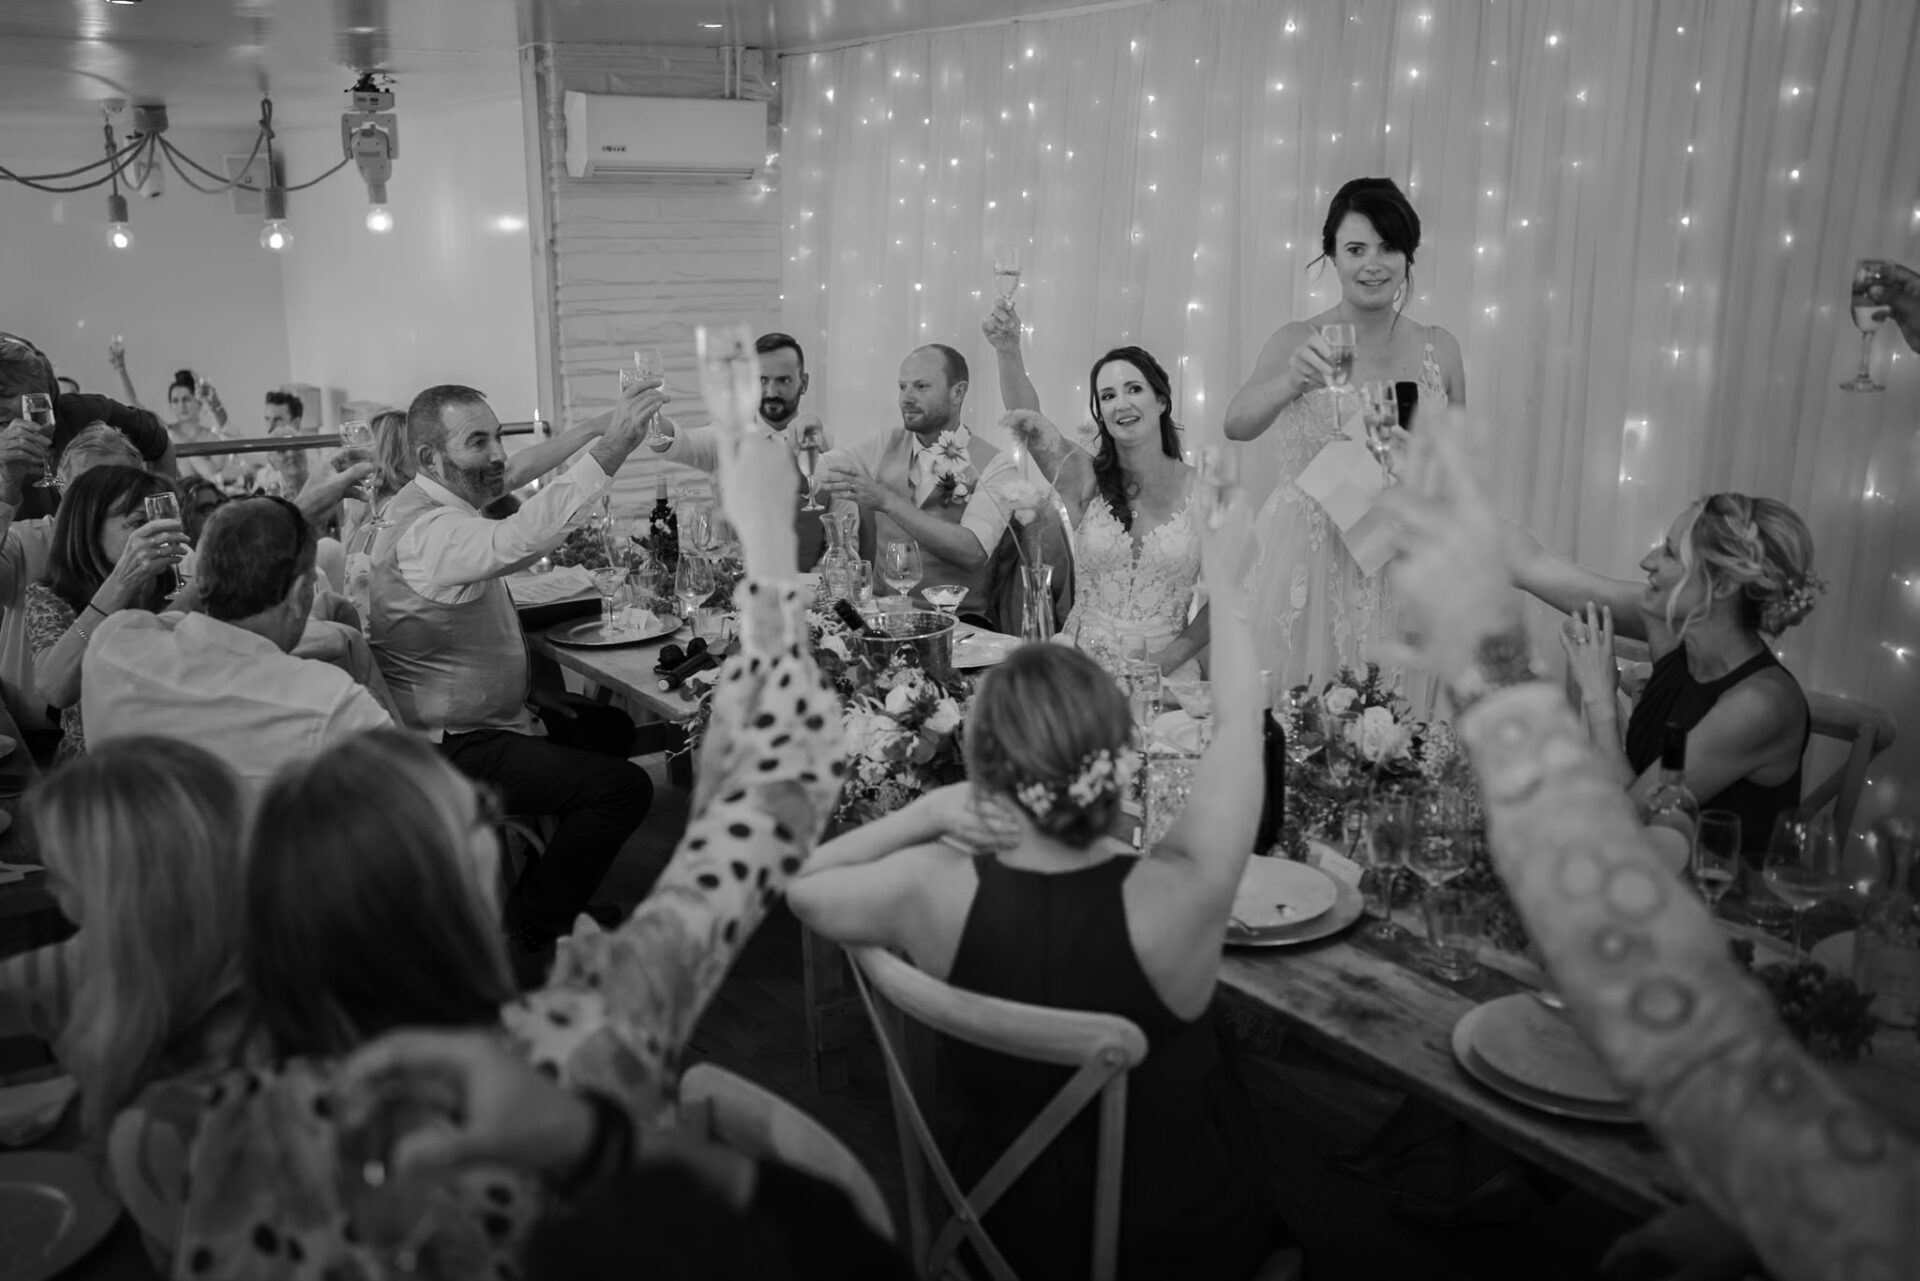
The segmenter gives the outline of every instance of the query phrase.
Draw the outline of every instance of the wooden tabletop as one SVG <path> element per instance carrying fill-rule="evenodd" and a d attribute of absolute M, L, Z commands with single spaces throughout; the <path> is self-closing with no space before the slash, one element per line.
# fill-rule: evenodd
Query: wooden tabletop
<path fill-rule="evenodd" d="M 658 688 L 661 677 L 655 670 L 663 646 L 671 641 L 684 648 L 691 637 L 691 628 L 684 627 L 671 635 L 634 645 L 607 647 L 588 647 L 558 644 L 549 639 L 547 631 L 527 634 L 529 649 L 550 659 L 625 702 L 631 711 L 659 719 L 680 720 L 692 714 L 698 704 L 691 687 L 684 685 L 677 691 L 663 691 Z"/>
<path fill-rule="evenodd" d="M 1633 1215 L 1648 1214 L 1689 1198 L 1679 1173 L 1644 1128 L 1559 1119 L 1510 1101 L 1468 1077 L 1454 1059 L 1450 1040 L 1455 1022 L 1477 1004 L 1476 999 L 1354 941 L 1350 934 L 1314 944 L 1270 950 L 1232 949 L 1225 955 L 1220 976 L 1221 1001 L 1230 1015 L 1277 1020 L 1319 1050 L 1380 1081 L 1428 1099 L 1521 1156 Z M 1832 1070 L 1836 1079 L 1905 1130 L 1920 1134 L 1920 1047 L 1911 1031 L 1887 1030 L 1877 1039 L 1873 1056 Z"/>

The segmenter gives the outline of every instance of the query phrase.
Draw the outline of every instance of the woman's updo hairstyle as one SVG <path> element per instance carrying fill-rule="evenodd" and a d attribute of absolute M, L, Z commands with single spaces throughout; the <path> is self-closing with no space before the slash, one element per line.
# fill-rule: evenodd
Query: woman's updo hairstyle
<path fill-rule="evenodd" d="M 965 729 L 965 754 L 969 778 L 983 790 L 1020 808 L 1041 834 L 1076 848 L 1086 849 L 1112 829 L 1122 796 L 1116 770 L 1102 777 L 1100 758 L 1115 766 L 1131 751 L 1132 720 L 1125 697 L 1108 674 L 1085 653 L 1064 645 L 1031 642 L 1016 649 L 980 683 Z M 1083 796 L 1073 795 L 1077 779 Z"/>
<path fill-rule="evenodd" d="M 1681 632 L 1706 615 L 1716 588 L 1732 583 L 1740 586 L 1740 623 L 1763 635 L 1776 636 L 1806 617 L 1827 585 L 1812 572 L 1813 540 L 1804 520 L 1788 506 L 1776 500 L 1733 493 L 1715 493 L 1697 501 L 1692 508 L 1693 518 L 1677 551 L 1687 574 L 1668 603 L 1668 625 L 1680 590 L 1698 574 L 1706 590 L 1702 603 L 1677 626 Z"/>
<path fill-rule="evenodd" d="M 1329 205 L 1322 233 L 1322 259 L 1334 257 L 1337 231 L 1348 214 L 1356 213 L 1366 218 L 1387 248 L 1403 255 L 1411 269 L 1421 237 L 1420 219 L 1409 201 L 1390 178 L 1357 178 L 1347 182 L 1337 191 Z"/>
<path fill-rule="evenodd" d="M 176 371 L 168 390 L 169 395 L 174 387 L 182 388 L 197 395 L 198 381 L 194 373 L 189 369 L 181 369 Z"/>

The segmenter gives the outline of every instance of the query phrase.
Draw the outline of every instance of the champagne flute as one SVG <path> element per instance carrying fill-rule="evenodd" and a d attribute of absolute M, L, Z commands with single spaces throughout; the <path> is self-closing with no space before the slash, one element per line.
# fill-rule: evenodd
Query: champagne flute
<path fill-rule="evenodd" d="M 51 447 L 56 428 L 52 395 L 45 393 L 29 393 L 19 396 L 20 417 L 34 424 Z M 51 489 L 56 486 L 52 470 L 44 470 L 35 483 L 35 487 Z"/>
<path fill-rule="evenodd" d="M 947 583 L 927 584 L 923 589 L 922 594 L 938 611 L 952 617 L 957 617 L 957 609 L 964 601 L 967 591 L 965 586 Z"/>
<path fill-rule="evenodd" d="M 996 245 L 994 252 L 993 273 L 995 288 L 1002 301 L 1011 303 L 1019 285 L 1022 272 L 1019 246 L 1009 242 L 1003 242 Z"/>
<path fill-rule="evenodd" d="M 1422 803 L 1415 832 L 1406 849 L 1407 863 L 1425 884 L 1429 899 L 1440 893 L 1447 883 L 1470 870 L 1472 843 L 1460 825 L 1463 820 L 1460 804 L 1455 799 L 1438 795 Z M 1473 973 L 1474 963 L 1472 956 L 1462 956 L 1443 942 L 1437 913 L 1427 913 L 1431 968 L 1441 977 L 1455 982 Z"/>
<path fill-rule="evenodd" d="M 1778 816 L 1762 871 L 1763 881 L 1794 913 L 1793 947 L 1796 961 L 1804 959 L 1803 931 L 1806 912 L 1841 889 L 1840 852 L 1830 817 L 1824 814 L 1806 818 L 1789 810 Z"/>
<path fill-rule="evenodd" d="M 1384 470 L 1388 464 L 1393 445 L 1393 430 L 1399 425 L 1397 400 L 1393 384 L 1385 381 L 1373 380 L 1360 385 L 1360 395 L 1363 420 L 1367 435 L 1367 446 Z"/>
<path fill-rule="evenodd" d="M 715 591 L 715 581 L 711 568 L 703 557 L 683 549 L 675 573 L 674 590 L 676 599 L 681 608 L 684 621 L 691 625 L 696 617 L 696 611 Z"/>
<path fill-rule="evenodd" d="M 801 430 L 796 442 L 796 459 L 800 469 L 807 482 L 807 501 L 800 510 L 807 512 L 816 512 L 827 510 L 818 502 L 815 478 L 818 461 L 825 444 L 823 427 L 814 423 L 808 423 Z"/>
<path fill-rule="evenodd" d="M 1197 481 L 1211 492 L 1211 505 L 1207 519 L 1209 529 L 1217 529 L 1226 517 L 1228 507 L 1240 484 L 1240 461 L 1238 452 L 1225 445 L 1210 445 L 1201 449 L 1198 460 Z"/>
<path fill-rule="evenodd" d="M 1717 915 L 1718 904 L 1730 888 L 1735 878 L 1740 855 L 1741 825 L 1738 815 L 1728 811 L 1711 810 L 1702 813 L 1696 833 L 1695 847 L 1689 874 L 1695 887 L 1708 904 L 1711 915 Z"/>
<path fill-rule="evenodd" d="M 1330 349 L 1330 360 L 1333 368 L 1330 385 L 1337 388 L 1349 385 L 1355 356 L 1356 334 L 1354 325 L 1345 323 L 1322 325 L 1321 335 Z"/>
<path fill-rule="evenodd" d="M 636 348 L 633 354 L 632 377 L 640 381 L 664 378 L 664 360 L 658 347 Z M 668 439 L 661 426 L 662 414 L 657 411 L 649 422 L 648 431 L 643 443 L 650 446 L 659 444 Z M 626 384 L 626 379 L 623 371 L 622 387 L 624 391 Z"/>
<path fill-rule="evenodd" d="M 1873 300 L 1872 291 L 1877 287 L 1892 284 L 1891 274 L 1883 263 L 1869 259 L 1857 260 L 1854 268 L 1851 287 L 1851 310 L 1853 323 L 1863 336 L 1859 368 L 1854 378 L 1839 385 L 1842 390 L 1857 392 L 1882 392 L 1885 386 L 1874 381 L 1870 372 L 1870 356 L 1875 335 L 1887 316 L 1889 309 L 1886 304 Z"/>
<path fill-rule="evenodd" d="M 1398 940 L 1408 932 L 1392 920 L 1395 872 L 1406 863 L 1408 851 L 1417 834 L 1415 804 L 1405 797 L 1381 796 L 1373 800 L 1366 810 L 1366 836 L 1355 851 L 1361 853 L 1365 868 L 1363 883 L 1367 910 L 1379 918 L 1364 931 L 1366 937 L 1381 941 Z"/>
<path fill-rule="evenodd" d="M 148 496 L 144 501 L 144 511 L 148 521 L 166 520 L 181 521 L 182 517 L 177 495 L 171 491 Z M 173 595 L 177 595 L 188 583 L 190 577 L 179 568 L 181 557 L 177 556 L 172 571 L 175 587 Z"/>
<path fill-rule="evenodd" d="M 372 463 L 376 461 L 377 439 L 371 423 L 365 420 L 349 420 L 341 424 L 339 431 L 342 447 L 333 464 L 336 470 L 344 470 L 360 462 Z M 355 496 L 372 510 L 374 502 L 374 482 L 370 478 L 356 488 Z M 387 523 L 370 517 L 366 524 L 382 528 Z"/>
<path fill-rule="evenodd" d="M 920 582 L 924 572 L 921 552 L 916 541 L 889 541 L 882 550 L 880 569 L 883 580 L 895 590 L 902 602 L 906 602 L 911 589 Z"/>

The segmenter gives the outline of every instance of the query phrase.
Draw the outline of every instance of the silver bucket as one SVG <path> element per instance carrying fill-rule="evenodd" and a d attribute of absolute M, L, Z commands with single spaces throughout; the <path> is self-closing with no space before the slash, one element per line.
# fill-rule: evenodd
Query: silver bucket
<path fill-rule="evenodd" d="M 869 612 L 862 615 L 870 628 L 885 635 L 878 636 L 867 633 L 849 634 L 848 639 L 854 654 L 877 669 L 883 669 L 896 658 L 909 665 L 917 666 L 930 677 L 940 681 L 950 680 L 953 674 L 952 647 L 956 621 L 937 611 L 910 610 L 881 613 Z"/>

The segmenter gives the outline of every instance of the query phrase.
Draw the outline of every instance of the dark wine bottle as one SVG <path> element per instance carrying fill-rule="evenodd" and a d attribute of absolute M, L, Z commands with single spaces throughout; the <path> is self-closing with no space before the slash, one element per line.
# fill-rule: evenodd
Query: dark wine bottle
<path fill-rule="evenodd" d="M 1284 824 L 1285 801 L 1286 745 L 1284 728 L 1275 712 L 1270 708 L 1266 713 L 1263 734 L 1263 804 L 1255 835 L 1254 850 L 1255 854 L 1266 854 L 1281 840 Z"/>
<path fill-rule="evenodd" d="M 655 557 L 664 563 L 671 564 L 677 561 L 677 526 L 673 510 L 668 498 L 667 480 L 663 477 L 658 480 L 655 503 L 648 516 L 648 538 Z"/>
<path fill-rule="evenodd" d="M 843 597 L 835 602 L 832 608 L 837 617 L 851 629 L 857 633 L 875 636 L 885 635 L 871 626 L 850 601 Z"/>

